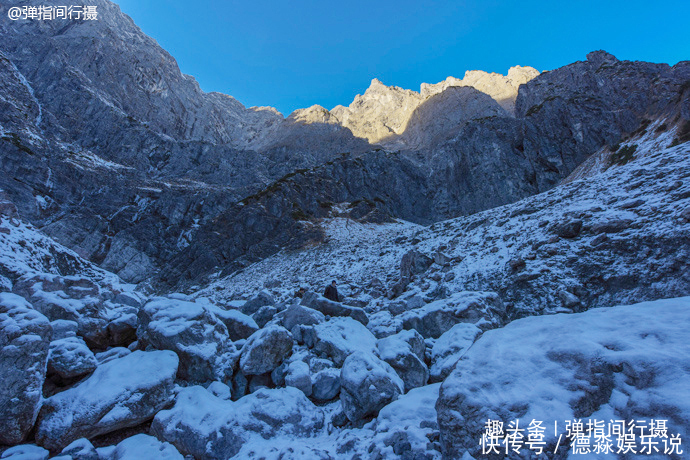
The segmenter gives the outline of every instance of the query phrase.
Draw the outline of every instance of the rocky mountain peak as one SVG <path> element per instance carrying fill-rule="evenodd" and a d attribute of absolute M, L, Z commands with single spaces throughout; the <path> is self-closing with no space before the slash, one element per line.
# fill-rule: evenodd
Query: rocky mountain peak
<path fill-rule="evenodd" d="M 618 62 L 618 59 L 613 55 L 603 50 L 597 50 L 587 54 L 587 61 L 591 63 L 597 67 L 597 68 L 604 64 L 612 64 Z"/>

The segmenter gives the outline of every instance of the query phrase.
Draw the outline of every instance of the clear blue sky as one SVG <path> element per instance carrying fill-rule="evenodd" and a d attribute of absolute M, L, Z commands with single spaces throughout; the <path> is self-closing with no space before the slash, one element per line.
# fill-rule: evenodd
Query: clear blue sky
<path fill-rule="evenodd" d="M 469 1 L 399 0 L 393 1 L 331 0 L 216 0 L 115 0 L 142 29 L 175 57 L 182 71 L 195 77 L 204 91 L 219 91 L 233 96 L 246 106 L 271 105 L 287 115 L 295 109 L 318 104 L 330 109 L 339 104 L 348 105 L 356 94 L 364 92 L 374 76 L 386 84 L 418 90 L 421 82 L 435 83 L 451 75 L 461 78 L 466 70 L 477 69 L 505 74 L 511 65 L 529 65 L 541 70 L 550 70 L 584 58 L 590 50 L 604 49 L 623 59 L 671 63 L 690 59 L 690 1 L 579 1 L 507 1 L 475 0 Z"/>

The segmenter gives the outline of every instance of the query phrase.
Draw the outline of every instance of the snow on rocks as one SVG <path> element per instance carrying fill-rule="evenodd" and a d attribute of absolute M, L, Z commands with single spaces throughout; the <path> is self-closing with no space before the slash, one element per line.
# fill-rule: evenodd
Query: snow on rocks
<path fill-rule="evenodd" d="M 275 299 L 271 293 L 266 290 L 262 290 L 261 292 L 251 299 L 242 305 L 244 306 L 241 307 L 242 313 L 247 315 L 251 315 L 255 313 L 262 307 L 276 304 L 275 303 Z"/>
<path fill-rule="evenodd" d="M 418 387 L 425 385 L 429 378 L 429 370 L 424 362 L 425 348 L 425 343 L 423 338 L 416 330 L 406 330 L 379 340 L 377 344 L 379 356 L 393 368 L 400 377 L 404 383 L 405 392 Z"/>
<path fill-rule="evenodd" d="M 224 309 L 218 306 L 212 305 L 209 304 L 204 307 L 214 314 L 220 321 L 224 323 L 227 329 L 230 340 L 235 341 L 246 339 L 258 330 L 259 327 L 253 318 L 240 312 L 240 311 L 232 309 Z"/>
<path fill-rule="evenodd" d="M 50 455 L 49 451 L 33 444 L 25 444 L 12 447 L 3 452 L 0 459 L 5 460 L 47 460 Z"/>
<path fill-rule="evenodd" d="M 152 434 L 176 446 L 182 453 L 199 458 L 215 460 L 226 460 L 236 455 L 245 443 L 256 437 L 262 441 L 281 435 L 307 437 L 315 434 L 324 426 L 324 413 L 307 399 L 303 393 L 295 388 L 262 389 L 235 402 L 226 401 L 214 396 L 202 387 L 194 386 L 181 389 L 172 408 L 158 413 L 154 419 L 151 429 Z"/>
<path fill-rule="evenodd" d="M 280 326 L 275 325 L 271 325 L 258 331 L 251 336 L 249 338 L 242 348 L 240 358 L 240 368 L 245 375 L 255 375 L 264 374 L 272 371 L 282 363 L 284 359 L 290 356 L 292 352 L 293 340 L 291 335 L 288 330 Z"/>
<path fill-rule="evenodd" d="M 95 370 L 98 364 L 97 360 L 93 353 L 87 346 L 81 337 L 74 336 L 56 340 L 50 343 L 48 362 L 48 373 L 55 373 L 64 379 L 68 379 L 85 375 Z"/>
<path fill-rule="evenodd" d="M 341 386 L 340 399 L 344 413 L 351 422 L 355 422 L 370 416 L 376 416 L 379 410 L 396 399 L 404 392 L 404 384 L 390 365 L 378 358 L 374 354 L 359 351 L 348 356 L 343 365 L 341 372 Z"/>
<path fill-rule="evenodd" d="M 95 448 L 91 442 L 85 438 L 81 438 L 76 440 L 64 448 L 60 453 L 60 455 L 68 455 L 74 460 L 99 460 L 99 456 Z"/>
<path fill-rule="evenodd" d="M 457 323 L 466 322 L 472 323 L 483 329 L 487 329 L 500 326 L 503 321 L 504 310 L 502 302 L 496 293 L 488 292 L 461 291 L 453 294 L 450 297 L 432 302 L 420 308 L 407 312 L 403 316 L 403 328 L 408 329 L 416 329 L 424 338 L 438 338 Z"/>
<path fill-rule="evenodd" d="M 311 380 L 309 365 L 303 361 L 292 361 L 287 368 L 287 373 L 285 376 L 285 385 L 289 387 L 293 387 L 298 389 L 303 392 L 307 396 L 311 396 L 312 392 L 312 378 Z"/>
<path fill-rule="evenodd" d="M 433 382 L 441 382 L 448 376 L 461 356 L 467 351 L 481 333 L 480 329 L 474 325 L 469 323 L 458 323 L 438 338 L 434 344 L 431 351 L 431 359 L 430 380 Z"/>
<path fill-rule="evenodd" d="M 45 400 L 37 421 L 36 439 L 38 444 L 51 450 L 59 450 L 73 441 L 82 437 L 88 438 L 111 432 L 122 428 L 135 426 L 150 419 L 173 399 L 173 384 L 178 366 L 178 357 L 172 351 L 157 351 L 147 352 L 137 351 L 124 357 L 102 364 L 85 380 L 78 385 L 55 395 Z"/>
<path fill-rule="evenodd" d="M 635 305 L 593 309 L 583 313 L 533 317 L 516 320 L 501 329 L 485 332 L 466 353 L 441 387 L 437 409 L 444 455 L 448 458 L 460 458 L 464 453 L 481 454 L 479 443 L 488 419 L 510 421 L 519 419 L 527 424 L 534 419 L 548 426 L 574 419 L 632 420 L 667 419 L 668 435 L 679 433 L 683 440 L 690 434 L 690 349 L 686 346 L 690 325 L 690 297 L 640 303 Z M 546 430 L 546 458 L 552 458 L 557 439 Z"/>
<path fill-rule="evenodd" d="M 345 305 L 341 303 L 330 300 L 322 296 L 308 290 L 304 295 L 302 299 L 301 305 L 311 308 L 331 317 L 351 317 L 366 326 L 368 323 L 368 317 L 362 308 Z"/>
<path fill-rule="evenodd" d="M 169 443 L 160 441 L 154 437 L 144 434 L 139 434 L 128 438 L 118 443 L 111 457 L 107 460 L 136 460 L 145 459 L 168 460 L 184 460 L 184 458 L 177 450 L 174 446 Z"/>
<path fill-rule="evenodd" d="M 39 311 L 51 320 L 66 320 L 75 321 L 78 325 L 78 333 L 88 341 L 95 344 L 103 346 L 108 345 L 107 332 L 108 314 L 99 295 L 99 287 L 92 281 L 85 277 L 73 276 L 62 276 L 42 273 L 42 274 L 26 275 L 17 280 L 12 291 L 24 297 Z"/>
<path fill-rule="evenodd" d="M 339 395 L 341 386 L 340 381 L 341 370 L 333 367 L 321 370 L 312 376 L 312 398 L 322 402 L 331 400 L 335 398 Z"/>
<path fill-rule="evenodd" d="M 37 311 L 23 298 L 11 293 L 0 293 L 0 374 L 2 381 L 0 388 L 0 444 L 16 444 L 24 440 L 34 423 L 41 405 L 42 389 L 45 378 L 51 329 L 48 319 Z"/>
<path fill-rule="evenodd" d="M 349 317 L 338 317 L 314 326 L 313 351 L 325 357 L 330 357 L 337 367 L 341 367 L 345 361 L 347 357 L 357 351 L 369 354 L 374 354 L 376 350 L 376 339 L 372 333 L 363 325 L 359 322 Z"/>
<path fill-rule="evenodd" d="M 226 326 L 202 304 L 167 298 L 155 298 L 147 303 L 139 312 L 139 326 L 136 332 L 141 346 L 150 345 L 158 350 L 173 350 L 181 358 L 177 377 L 191 382 L 200 383 L 217 380 L 223 381 L 230 378 L 233 368 L 237 361 L 237 350 L 229 338 Z"/>

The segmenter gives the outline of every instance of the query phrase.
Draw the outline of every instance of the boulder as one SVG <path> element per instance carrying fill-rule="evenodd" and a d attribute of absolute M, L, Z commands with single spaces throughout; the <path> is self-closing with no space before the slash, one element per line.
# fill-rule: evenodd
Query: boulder
<path fill-rule="evenodd" d="M 312 392 L 312 378 L 311 380 L 309 365 L 302 361 L 292 361 L 287 368 L 287 373 L 285 376 L 285 386 L 297 388 L 305 394 L 305 396 L 311 396 Z"/>
<path fill-rule="evenodd" d="M 333 317 L 351 317 L 366 326 L 368 323 L 368 318 L 365 312 L 362 308 L 345 305 L 328 299 L 311 291 L 307 291 L 304 295 L 302 299 L 301 305 L 305 306 L 318 311 L 325 315 Z"/>
<path fill-rule="evenodd" d="M 418 387 L 425 385 L 429 378 L 429 371 L 424 361 L 424 357 L 425 347 L 424 340 L 419 333 L 413 330 L 403 331 L 396 334 L 379 340 L 377 346 L 380 357 L 393 368 L 403 381 L 405 392 Z"/>
<path fill-rule="evenodd" d="M 370 416 L 376 416 L 379 410 L 399 397 L 404 392 L 404 384 L 392 367 L 372 354 L 359 351 L 352 354 L 344 362 L 341 373 L 341 387 L 340 398 L 343 410 L 350 421 L 355 422 Z"/>
<path fill-rule="evenodd" d="M 2 380 L 0 387 L 0 444 L 13 445 L 23 441 L 34 424 L 41 405 L 42 389 L 45 378 L 51 332 L 51 327 L 47 318 L 38 312 L 23 298 L 11 293 L 0 293 L 0 373 Z"/>
<path fill-rule="evenodd" d="M 291 335 L 285 328 L 275 325 L 271 325 L 254 333 L 247 341 L 242 348 L 240 358 L 240 368 L 245 375 L 257 375 L 272 372 L 286 358 L 292 354 L 293 340 Z"/>
<path fill-rule="evenodd" d="M 263 290 L 256 296 L 245 303 L 241 308 L 242 313 L 247 315 L 251 315 L 257 312 L 261 307 L 271 305 L 275 305 L 275 299 L 272 294 L 266 290 Z"/>
<path fill-rule="evenodd" d="M 139 312 L 139 326 L 137 333 L 141 346 L 151 346 L 157 349 L 174 351 L 180 358 L 178 377 L 187 381 L 199 383 L 217 380 L 223 381 L 229 378 L 237 361 L 237 350 L 230 340 L 226 326 L 202 304 L 167 298 L 155 298 L 147 303 Z"/>
<path fill-rule="evenodd" d="M 485 332 L 466 353 L 442 384 L 436 406 L 444 458 L 459 458 L 466 452 L 478 459 L 484 457 L 479 442 L 485 432 L 488 419 L 507 423 L 519 419 L 525 429 L 532 419 L 541 422 L 544 427 L 553 427 L 556 421 L 562 435 L 562 422 L 579 418 L 585 427 L 593 420 L 634 420 L 665 419 L 669 436 L 678 434 L 684 440 L 690 433 L 690 408 L 687 397 L 690 392 L 690 351 L 686 345 L 690 325 L 690 298 L 684 297 L 617 307 L 592 309 L 583 313 L 550 315 L 518 319 L 500 329 Z M 545 458 L 566 458 L 570 449 L 567 441 L 554 456 L 559 434 L 547 429 L 543 438 Z M 620 441 L 614 435 L 611 440 L 614 446 Z"/>
<path fill-rule="evenodd" d="M 423 273 L 433 264 L 434 260 L 416 250 L 410 250 L 402 256 L 400 267 L 400 272 L 401 280 L 405 280 L 409 282 L 413 276 Z"/>
<path fill-rule="evenodd" d="M 438 338 L 456 324 L 463 322 L 472 323 L 484 330 L 498 327 L 503 324 L 505 313 L 503 304 L 496 293 L 486 292 L 463 291 L 453 294 L 448 298 L 435 301 L 415 310 L 409 311 L 404 314 L 402 319 L 404 329 L 416 329 L 424 338 Z"/>
<path fill-rule="evenodd" d="M 69 379 L 85 375 L 95 370 L 98 364 L 97 360 L 93 353 L 87 346 L 82 338 L 75 336 L 56 340 L 50 343 L 48 362 L 48 372 L 56 374 L 65 379 Z"/>
<path fill-rule="evenodd" d="M 25 275 L 18 279 L 13 288 L 13 292 L 23 297 L 32 304 L 35 309 L 47 317 L 50 321 L 59 320 L 66 320 L 75 321 L 78 325 L 78 334 L 84 338 L 90 346 L 105 347 L 109 345 L 107 327 L 109 320 L 109 314 L 103 303 L 99 288 L 94 282 L 87 278 L 76 276 L 64 276 L 42 273 Z"/>
<path fill-rule="evenodd" d="M 57 340 L 69 337 L 76 337 L 78 329 L 78 325 L 75 321 L 63 320 L 56 320 L 51 322 L 52 336 L 52 340 Z"/>
<path fill-rule="evenodd" d="M 278 311 L 276 307 L 269 305 L 260 308 L 257 312 L 252 315 L 252 317 L 260 328 L 265 326 L 275 315 Z"/>
<path fill-rule="evenodd" d="M 230 309 L 226 310 L 217 306 L 211 305 L 204 306 L 215 315 L 219 320 L 225 324 L 231 341 L 236 341 L 246 339 L 258 330 L 259 327 L 253 318 L 240 312 L 240 311 Z"/>
<path fill-rule="evenodd" d="M 365 326 L 351 318 L 332 318 L 331 320 L 317 325 L 313 327 L 315 338 L 313 348 L 314 352 L 324 355 L 332 359 L 332 360 L 337 367 L 342 366 L 346 358 L 354 352 L 359 351 L 371 354 L 375 353 L 376 347 L 376 338 Z"/>
<path fill-rule="evenodd" d="M 103 352 L 95 354 L 95 357 L 99 365 L 131 354 L 131 352 L 128 348 L 120 347 L 115 347 Z"/>
<path fill-rule="evenodd" d="M 281 324 L 287 329 L 292 332 L 295 326 L 304 325 L 306 326 L 319 324 L 325 322 L 325 317 L 323 313 L 303 305 L 293 304 L 277 316 Z"/>
<path fill-rule="evenodd" d="M 95 448 L 91 442 L 84 438 L 80 438 L 67 446 L 61 451 L 60 455 L 69 455 L 74 460 L 99 460 L 99 456 Z"/>
<path fill-rule="evenodd" d="M 172 444 L 160 441 L 154 437 L 146 434 L 139 434 L 128 438 L 118 443 L 111 456 L 111 460 L 136 460 L 145 459 L 168 460 L 184 460 L 184 458 Z"/>
<path fill-rule="evenodd" d="M 138 425 L 150 419 L 173 400 L 174 381 L 179 361 L 177 355 L 170 351 L 155 351 L 149 352 L 135 351 L 127 356 L 102 364 L 85 380 L 78 385 L 55 395 L 45 400 L 38 417 L 36 436 L 38 444 L 51 450 L 58 451 L 77 439 L 84 437 L 89 438 L 121 429 Z"/>
<path fill-rule="evenodd" d="M 330 367 L 322 370 L 316 373 L 312 378 L 312 391 L 311 395 L 313 399 L 324 402 L 329 401 L 337 397 L 340 392 L 341 383 L 340 382 L 340 369 Z"/>
<path fill-rule="evenodd" d="M 431 353 L 431 359 L 430 380 L 433 382 L 439 382 L 445 379 L 454 368 L 456 363 L 475 341 L 477 337 L 481 334 L 481 330 L 474 325 L 469 323 L 458 323 L 438 338 L 434 344 Z"/>
<path fill-rule="evenodd" d="M 157 414 L 151 426 L 151 433 L 160 439 L 172 443 L 184 454 L 211 460 L 226 460 L 236 455 L 245 443 L 254 438 L 263 444 L 268 439 L 280 435 L 306 437 L 314 434 L 324 426 L 324 413 L 307 399 L 303 393 L 295 388 L 262 389 L 235 402 L 229 402 L 216 397 L 200 386 L 192 386 L 180 390 L 174 406 Z"/>

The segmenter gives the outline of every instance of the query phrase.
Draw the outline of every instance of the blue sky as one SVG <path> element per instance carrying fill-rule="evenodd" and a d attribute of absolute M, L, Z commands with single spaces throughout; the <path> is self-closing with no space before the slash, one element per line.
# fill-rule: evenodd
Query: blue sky
<path fill-rule="evenodd" d="M 271 105 L 287 115 L 295 109 L 318 104 L 330 109 L 339 104 L 348 105 L 356 94 L 362 94 L 375 76 L 385 84 L 418 90 L 421 82 L 435 83 L 451 75 L 461 78 L 466 70 L 481 70 L 504 73 L 513 65 L 529 65 L 541 70 L 550 70 L 584 58 L 590 50 L 605 49 L 621 59 L 674 63 L 690 59 L 690 37 L 688 25 L 690 6 L 689 1 L 529 1 L 448 1 L 420 0 L 372 1 L 254 0 L 248 1 L 114 0 L 149 35 L 174 56 L 183 72 L 195 76 L 204 91 L 219 91 L 233 96 L 247 106 Z"/>

